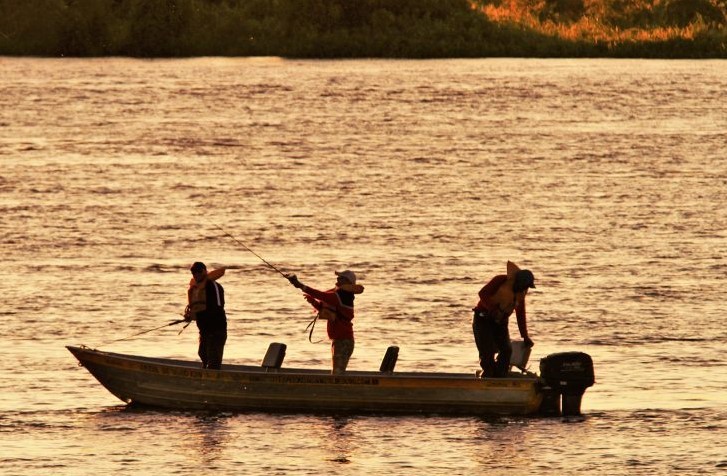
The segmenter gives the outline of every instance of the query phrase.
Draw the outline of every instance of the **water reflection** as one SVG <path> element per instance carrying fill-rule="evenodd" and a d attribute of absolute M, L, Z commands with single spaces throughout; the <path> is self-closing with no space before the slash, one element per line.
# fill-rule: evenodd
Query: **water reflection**
<path fill-rule="evenodd" d="M 355 433 L 351 424 L 351 417 L 341 416 L 335 416 L 327 420 L 327 425 L 323 427 L 321 446 L 323 450 L 325 459 L 334 463 L 347 464 L 351 462 L 352 456 L 356 453 L 357 445 L 351 443 L 356 440 Z"/>
<path fill-rule="evenodd" d="M 188 431 L 182 433 L 183 447 L 189 451 L 184 452 L 189 455 L 197 455 L 196 462 L 200 467 L 208 467 L 220 459 L 229 440 L 229 419 L 232 415 L 228 413 L 211 413 L 207 414 L 197 414 L 188 420 Z"/>
<path fill-rule="evenodd" d="M 228 413 L 163 411 L 131 405 L 110 407 L 92 415 L 93 425 L 88 436 L 97 445 L 103 445 L 101 435 L 109 435 L 133 432 L 134 438 L 126 441 L 127 450 L 132 453 L 131 446 L 140 445 L 143 449 L 137 447 L 136 456 L 141 458 L 147 451 L 165 449 L 169 461 L 180 457 L 187 460 L 192 459 L 195 467 L 209 467 L 220 460 L 229 443 L 230 435 L 230 427 L 229 420 L 232 414 Z M 161 428 L 175 436 L 171 439 L 158 440 L 158 435 Z M 116 441 L 110 437 L 109 444 L 116 445 Z"/>
<path fill-rule="evenodd" d="M 514 467 L 521 467 L 522 460 L 531 458 L 527 451 L 522 451 L 528 447 L 529 433 L 531 429 L 527 419 L 497 418 L 484 418 L 476 421 L 472 434 L 472 439 L 475 444 L 468 446 L 472 450 L 476 450 L 472 457 L 477 466 L 482 469 Z"/>

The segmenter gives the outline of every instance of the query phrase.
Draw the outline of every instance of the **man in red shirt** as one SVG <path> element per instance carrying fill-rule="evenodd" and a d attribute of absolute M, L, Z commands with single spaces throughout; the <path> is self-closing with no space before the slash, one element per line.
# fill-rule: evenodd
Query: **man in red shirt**
<path fill-rule="evenodd" d="M 344 372 L 354 349 L 354 337 L 352 321 L 354 317 L 354 296 L 363 292 L 364 286 L 356 284 L 356 274 L 352 271 L 347 270 L 340 272 L 335 272 L 337 279 L 335 287 L 327 291 L 320 291 L 300 283 L 295 275 L 287 276 L 293 286 L 302 290 L 305 298 L 318 312 L 318 318 L 327 320 L 327 333 L 332 345 L 332 374 L 340 374 Z"/>
<path fill-rule="evenodd" d="M 475 341 L 479 354 L 480 365 L 482 369 L 482 377 L 508 377 L 512 350 L 508 327 L 508 317 L 515 311 L 520 334 L 528 348 L 534 345 L 528 334 L 526 318 L 525 297 L 529 288 L 535 288 L 533 274 L 528 269 L 520 270 L 514 263 L 507 261 L 507 275 L 498 275 L 492 278 L 479 292 L 479 302 L 474 309 L 473 330 Z"/>

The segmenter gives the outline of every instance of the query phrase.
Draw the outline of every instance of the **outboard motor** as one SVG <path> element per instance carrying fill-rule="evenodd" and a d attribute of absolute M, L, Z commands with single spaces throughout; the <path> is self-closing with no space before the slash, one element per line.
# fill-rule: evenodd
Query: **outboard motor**
<path fill-rule="evenodd" d="M 543 381 L 544 399 L 539 411 L 547 415 L 557 415 L 561 413 L 560 406 L 562 396 L 562 416 L 580 415 L 580 408 L 582 397 L 586 389 L 595 383 L 593 363 L 590 355 L 580 352 L 564 352 L 549 355 L 540 360 L 540 376 Z"/>

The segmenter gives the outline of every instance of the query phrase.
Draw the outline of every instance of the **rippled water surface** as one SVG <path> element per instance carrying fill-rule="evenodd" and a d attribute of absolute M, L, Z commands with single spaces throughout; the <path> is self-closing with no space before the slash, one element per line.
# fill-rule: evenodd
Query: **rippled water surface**
<path fill-rule="evenodd" d="M 3 474 L 619 474 L 724 474 L 727 470 L 727 333 L 724 324 L 727 259 L 727 61 L 552 60 L 292 61 L 278 59 L 102 60 L 0 59 L 0 246 L 4 267 L 0 363 L 0 459 Z M 330 287 L 335 269 L 353 268 L 367 289 L 357 300 L 356 347 L 350 369 L 376 369 L 388 345 L 401 347 L 397 370 L 475 371 L 478 362 L 469 324 L 478 289 L 510 259 L 535 272 L 537 287 L 528 297 L 529 325 L 534 342 L 531 369 L 548 353 L 580 349 L 594 357 L 597 384 L 585 393 L 582 418 L 475 418 L 170 412 L 128 409 L 100 386 L 63 347 L 70 343 L 151 356 L 196 358 L 196 331 L 171 327 L 110 343 L 177 318 L 185 303 L 189 264 L 196 260 L 229 268 L 224 278 L 229 322 L 226 362 L 259 363 L 270 341 L 288 343 L 285 366 L 328 367 L 327 343 L 309 344 L 305 330 L 311 315 L 299 292 L 218 228 L 229 233 L 282 270 L 317 288 Z"/>

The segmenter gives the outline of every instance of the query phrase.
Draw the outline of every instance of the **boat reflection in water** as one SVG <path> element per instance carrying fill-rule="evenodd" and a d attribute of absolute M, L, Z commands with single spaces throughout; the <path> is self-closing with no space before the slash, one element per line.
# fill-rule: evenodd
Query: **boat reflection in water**
<path fill-rule="evenodd" d="M 201 369 L 198 362 L 136 356 L 100 351 L 81 346 L 66 346 L 69 350 L 90 373 L 111 393 L 126 403 L 174 409 L 201 410 L 305 411 L 339 413 L 376 413 L 482 415 L 579 415 L 582 394 L 594 383 L 593 363 L 587 354 L 575 352 L 553 354 L 541 359 L 541 376 L 528 372 L 511 372 L 509 378 L 478 378 L 473 374 L 412 372 L 394 372 L 399 348 L 390 346 L 378 371 L 349 371 L 340 375 L 332 375 L 329 371 L 282 367 L 286 344 L 272 343 L 260 366 L 224 364 L 221 370 Z"/>

